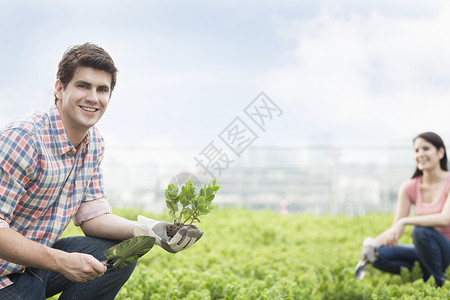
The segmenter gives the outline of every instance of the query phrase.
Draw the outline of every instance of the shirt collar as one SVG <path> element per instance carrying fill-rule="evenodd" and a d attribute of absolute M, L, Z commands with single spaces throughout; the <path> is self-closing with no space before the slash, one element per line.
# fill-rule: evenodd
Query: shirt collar
<path fill-rule="evenodd" d="M 67 133 L 65 129 L 58 108 L 54 103 L 49 110 L 47 115 L 48 117 L 47 121 L 50 126 L 53 135 L 56 143 L 58 147 L 59 154 L 64 154 L 69 153 L 75 154 L 76 148 L 72 144 L 69 139 Z M 89 130 L 81 143 L 81 146 L 86 146 L 89 142 Z"/>

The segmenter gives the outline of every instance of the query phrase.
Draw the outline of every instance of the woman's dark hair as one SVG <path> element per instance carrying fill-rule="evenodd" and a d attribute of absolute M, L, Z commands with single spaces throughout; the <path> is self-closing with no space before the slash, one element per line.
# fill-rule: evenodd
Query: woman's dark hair
<path fill-rule="evenodd" d="M 441 148 L 445 149 L 444 150 L 444 154 L 441 160 L 440 161 L 440 166 L 442 170 L 448 171 L 447 158 L 446 149 L 443 141 L 440 136 L 432 132 L 426 132 L 420 134 L 413 139 L 413 143 L 417 138 L 421 138 L 425 140 L 430 143 L 438 150 Z M 423 172 L 417 168 L 416 169 L 412 177 L 413 178 L 424 175 L 423 174 Z"/>

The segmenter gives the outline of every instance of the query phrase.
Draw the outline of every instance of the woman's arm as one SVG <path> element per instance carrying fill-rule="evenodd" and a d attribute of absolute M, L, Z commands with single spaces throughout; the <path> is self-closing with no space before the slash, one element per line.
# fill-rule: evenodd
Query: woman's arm
<path fill-rule="evenodd" d="M 400 189 L 397 200 L 397 204 L 396 209 L 393 225 L 388 229 L 382 233 L 375 239 L 378 247 L 384 245 L 393 245 L 393 243 L 397 242 L 403 233 L 403 231 L 396 230 L 394 231 L 392 230 L 398 222 L 400 220 L 409 216 L 411 203 L 406 193 L 404 184 Z"/>
<path fill-rule="evenodd" d="M 447 197 L 446 202 L 441 212 L 434 214 L 418 216 L 401 216 L 400 214 L 390 229 L 387 230 L 384 240 L 384 245 L 393 246 L 398 240 L 402 236 L 405 226 L 408 225 L 430 227 L 444 227 L 450 225 L 450 193 Z"/>
<path fill-rule="evenodd" d="M 404 226 L 409 225 L 429 227 L 445 227 L 450 225 L 450 192 L 443 207 L 442 212 L 428 215 L 406 217 L 401 218 L 397 221 Z"/>

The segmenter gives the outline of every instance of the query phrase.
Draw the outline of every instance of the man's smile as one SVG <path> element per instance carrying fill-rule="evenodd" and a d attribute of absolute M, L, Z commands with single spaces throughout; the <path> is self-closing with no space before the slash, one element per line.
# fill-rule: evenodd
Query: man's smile
<path fill-rule="evenodd" d="M 79 106 L 81 109 L 89 112 L 95 112 L 99 110 L 96 108 L 89 107 L 83 106 Z"/>

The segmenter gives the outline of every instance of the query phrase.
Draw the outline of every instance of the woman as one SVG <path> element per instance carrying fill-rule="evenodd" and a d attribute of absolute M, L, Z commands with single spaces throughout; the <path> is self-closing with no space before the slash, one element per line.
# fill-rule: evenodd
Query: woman
<path fill-rule="evenodd" d="M 438 286 L 442 286 L 445 280 L 444 273 L 450 262 L 450 202 L 449 198 L 450 184 L 450 174 L 447 167 L 447 157 L 444 143 L 436 133 L 427 132 L 419 135 L 413 140 L 417 167 L 415 172 L 411 179 L 403 184 L 398 195 L 396 212 L 393 225 L 376 238 L 366 238 L 363 243 L 362 259 L 373 264 L 373 266 L 381 270 L 396 274 L 400 274 L 400 268 L 405 267 L 411 270 L 415 261 L 419 261 L 424 275 L 424 281 L 433 275 Z M 395 245 L 402 235 L 406 225 L 414 225 L 412 235 L 414 246 L 407 246 Z M 416 216 L 409 216 L 411 204 L 415 205 Z"/>

